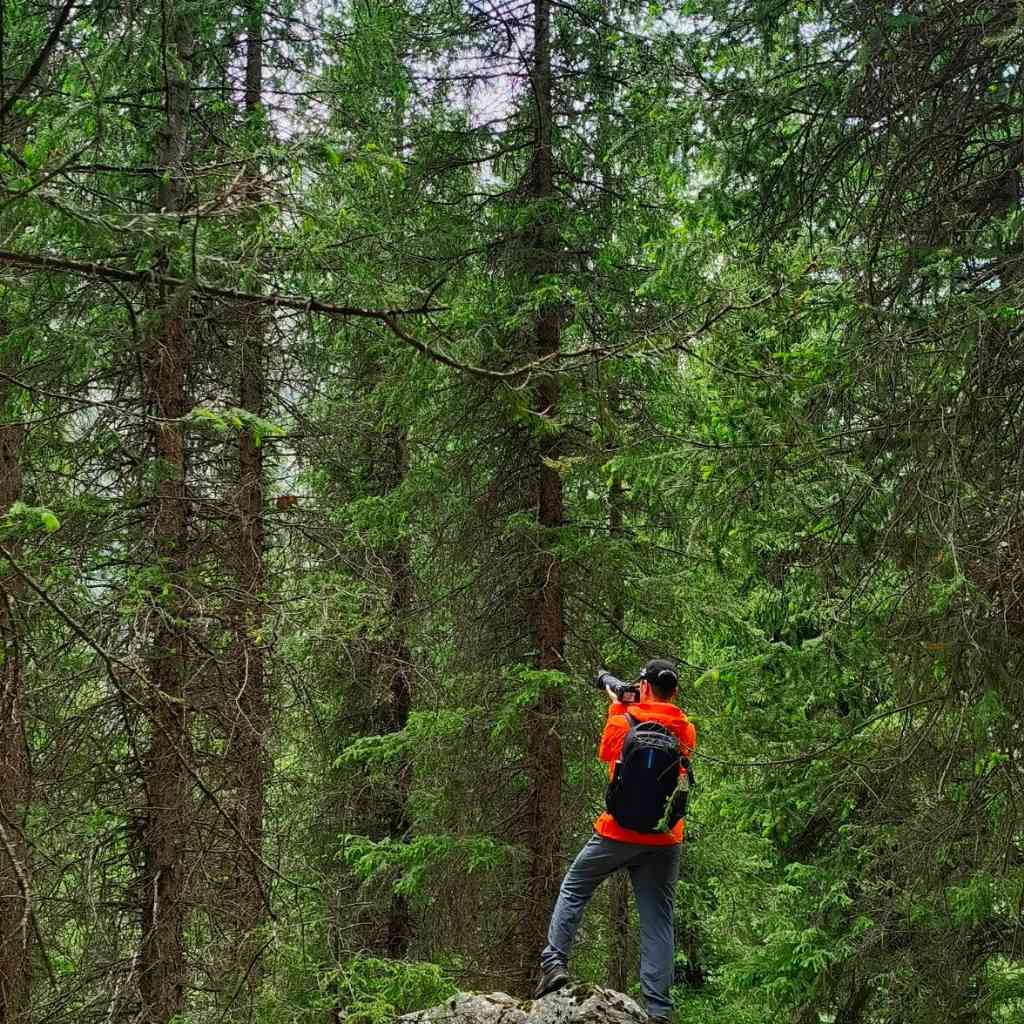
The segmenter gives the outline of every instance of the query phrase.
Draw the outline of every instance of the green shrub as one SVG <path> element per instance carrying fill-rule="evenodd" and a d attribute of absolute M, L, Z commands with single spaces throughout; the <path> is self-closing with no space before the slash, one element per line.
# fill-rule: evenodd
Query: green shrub
<path fill-rule="evenodd" d="M 334 979 L 338 1005 L 348 1013 L 347 1024 L 390 1024 L 397 1016 L 437 1005 L 456 992 L 456 988 L 440 966 L 432 963 L 412 962 L 364 957 L 356 957 L 339 967 Z"/>

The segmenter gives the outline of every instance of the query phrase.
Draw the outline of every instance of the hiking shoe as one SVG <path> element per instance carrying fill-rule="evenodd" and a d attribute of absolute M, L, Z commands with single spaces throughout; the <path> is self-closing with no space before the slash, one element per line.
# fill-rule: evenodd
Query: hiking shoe
<path fill-rule="evenodd" d="M 569 976 L 565 967 L 561 965 L 557 965 L 544 969 L 533 998 L 538 999 L 563 987 L 569 982 Z"/>

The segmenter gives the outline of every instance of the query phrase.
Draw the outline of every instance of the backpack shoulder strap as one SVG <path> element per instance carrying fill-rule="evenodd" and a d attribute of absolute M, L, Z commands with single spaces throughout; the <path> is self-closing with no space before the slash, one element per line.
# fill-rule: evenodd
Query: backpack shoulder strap
<path fill-rule="evenodd" d="M 623 738 L 622 745 L 619 752 L 618 759 L 620 762 L 624 760 L 627 754 L 634 745 L 637 727 L 641 724 L 641 720 L 635 717 L 628 709 L 623 716 L 626 720 L 627 726 L 627 731 Z"/>

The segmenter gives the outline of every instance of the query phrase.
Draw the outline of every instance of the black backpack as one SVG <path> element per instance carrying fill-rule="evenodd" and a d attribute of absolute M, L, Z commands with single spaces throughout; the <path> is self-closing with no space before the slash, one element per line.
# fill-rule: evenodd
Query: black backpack
<path fill-rule="evenodd" d="M 621 754 L 606 792 L 606 808 L 620 826 L 636 831 L 658 833 L 663 822 L 669 830 L 685 815 L 689 787 L 693 778 L 688 759 L 681 753 L 678 738 L 668 727 L 656 721 L 640 721 L 628 712 L 629 730 L 624 740 Z M 686 769 L 685 782 L 680 787 L 680 764 Z"/>

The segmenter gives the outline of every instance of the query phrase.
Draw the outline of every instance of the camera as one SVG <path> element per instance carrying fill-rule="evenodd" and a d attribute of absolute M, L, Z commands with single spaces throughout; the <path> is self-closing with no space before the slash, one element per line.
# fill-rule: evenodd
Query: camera
<path fill-rule="evenodd" d="M 611 689 L 618 701 L 624 704 L 636 704 L 640 702 L 640 692 L 639 679 L 629 683 L 624 682 L 605 670 L 599 668 L 593 677 L 592 684 L 596 689 L 604 690 L 606 688 Z"/>

